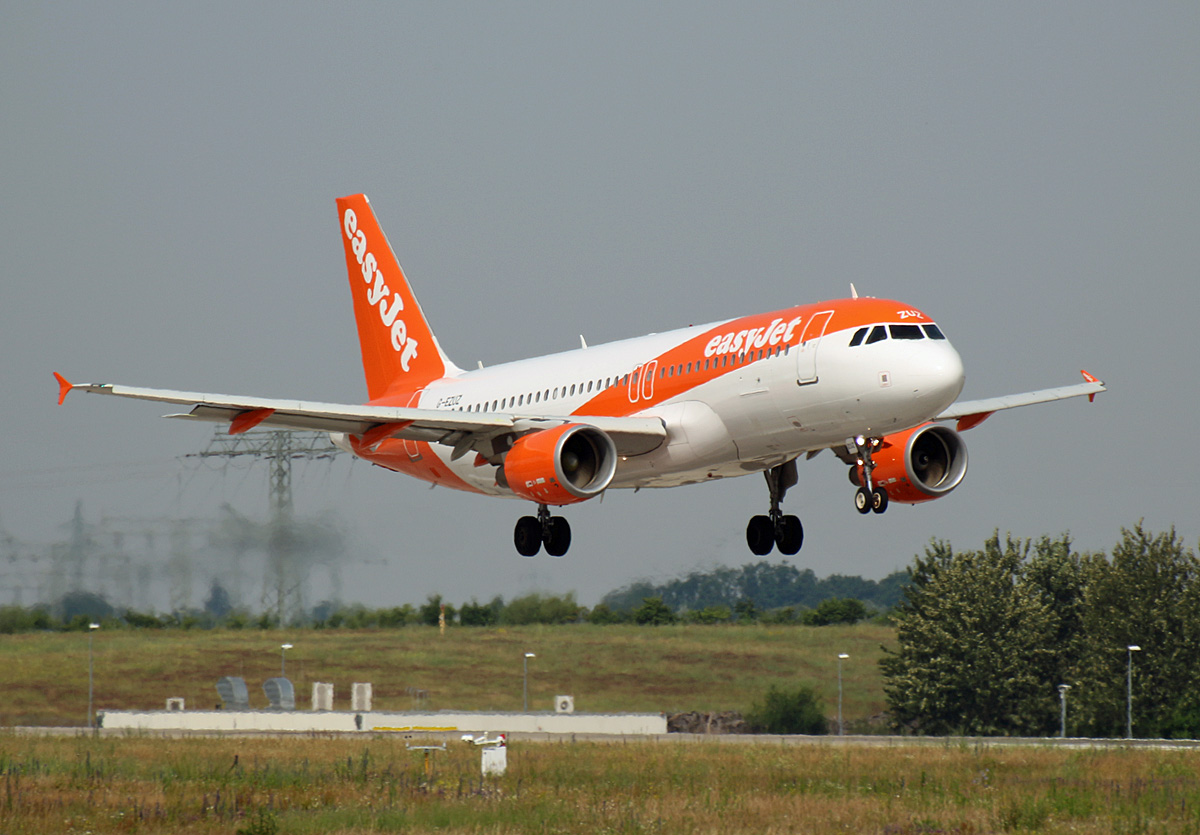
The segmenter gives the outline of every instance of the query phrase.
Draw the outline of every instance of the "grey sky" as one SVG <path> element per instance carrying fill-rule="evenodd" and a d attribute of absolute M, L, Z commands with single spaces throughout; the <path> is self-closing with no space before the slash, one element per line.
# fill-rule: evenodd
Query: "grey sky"
<path fill-rule="evenodd" d="M 464 367 L 540 354 L 670 328 L 858 292 L 901 299 L 933 314 L 965 359 L 971 399 L 1076 382 L 1084 367 L 1111 385 L 1096 403 L 1053 404 L 998 415 L 966 435 L 972 464 L 964 485 L 941 502 L 860 518 L 842 465 L 827 454 L 805 464 L 785 506 L 804 520 L 808 539 L 795 565 L 875 577 L 903 567 L 934 536 L 974 548 L 995 528 L 1023 536 L 1070 531 L 1081 548 L 1108 548 L 1137 519 L 1198 541 L 1194 314 L 1200 294 L 1200 6 L 1194 3 L 430 4 L 5 4 L 0 11 L 0 231 L 3 370 L 0 524 L 23 541 L 50 542 L 81 498 L 87 515 L 207 515 L 223 500 L 265 514 L 265 474 L 177 476 L 176 457 L 206 444 L 210 427 L 160 420 L 157 406 L 78 395 L 57 409 L 51 370 L 73 380 L 350 402 L 365 396 L 333 199 L 367 192 L 447 353 Z M 668 491 L 618 492 L 567 510 L 576 539 L 567 558 L 523 560 L 512 550 L 511 528 L 523 505 L 453 493 L 362 465 L 298 469 L 297 511 L 338 510 L 354 528 L 365 563 L 349 574 L 348 596 L 379 606 L 442 592 L 452 601 L 533 590 L 576 591 L 585 604 L 629 580 L 746 563 L 745 521 L 768 506 L 760 476 Z"/>

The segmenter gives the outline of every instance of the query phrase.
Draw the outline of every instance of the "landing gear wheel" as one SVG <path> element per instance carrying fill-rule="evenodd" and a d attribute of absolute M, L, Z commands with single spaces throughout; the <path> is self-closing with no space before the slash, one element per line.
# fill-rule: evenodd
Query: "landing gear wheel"
<path fill-rule="evenodd" d="M 854 498 L 854 503 L 856 508 L 860 514 L 865 514 L 871 512 L 873 502 L 871 495 L 865 488 L 861 487 L 856 491 Z"/>
<path fill-rule="evenodd" d="M 542 525 L 537 518 L 530 516 L 525 516 L 518 519 L 514 532 L 514 542 L 516 549 L 522 556 L 529 557 L 535 556 L 541 548 L 542 540 Z"/>
<path fill-rule="evenodd" d="M 756 515 L 751 518 L 746 531 L 747 543 L 753 554 L 760 556 L 764 556 L 770 553 L 775 543 L 774 527 L 769 517 L 764 515 Z"/>
<path fill-rule="evenodd" d="M 549 517 L 542 533 L 542 541 L 548 554 L 555 557 L 562 557 L 569 548 L 571 541 L 571 531 L 568 521 L 562 517 Z"/>
<path fill-rule="evenodd" d="M 799 518 L 793 515 L 787 515 L 779 518 L 775 531 L 775 542 L 781 554 L 790 556 L 799 552 L 803 544 L 804 532 Z"/>
<path fill-rule="evenodd" d="M 876 488 L 871 495 L 871 509 L 877 514 L 881 514 L 885 512 L 889 504 L 889 498 L 885 489 L 881 488 Z"/>

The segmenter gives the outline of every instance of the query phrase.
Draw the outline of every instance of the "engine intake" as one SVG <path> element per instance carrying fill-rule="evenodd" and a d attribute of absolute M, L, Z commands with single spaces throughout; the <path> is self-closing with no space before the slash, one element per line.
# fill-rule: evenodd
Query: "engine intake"
<path fill-rule="evenodd" d="M 498 473 L 498 482 L 520 497 L 549 505 L 566 505 L 590 499 L 606 489 L 615 474 L 617 459 L 615 444 L 608 435 L 596 427 L 584 424 L 568 424 L 536 432 L 518 438 L 506 455 L 503 465 Z"/>

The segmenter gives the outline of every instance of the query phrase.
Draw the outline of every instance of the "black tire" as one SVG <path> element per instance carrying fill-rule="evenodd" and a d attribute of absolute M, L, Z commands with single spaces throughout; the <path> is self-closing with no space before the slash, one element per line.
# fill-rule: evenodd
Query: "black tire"
<path fill-rule="evenodd" d="M 888 494 L 884 488 L 877 488 L 871 495 L 871 509 L 877 514 L 882 514 L 887 510 L 889 503 L 889 498 Z"/>
<path fill-rule="evenodd" d="M 552 517 L 548 520 L 543 539 L 543 544 L 548 555 L 555 557 L 562 557 L 567 551 L 571 543 L 571 531 L 568 521 L 562 517 Z"/>
<path fill-rule="evenodd" d="M 773 526 L 769 517 L 762 515 L 756 515 L 750 519 L 746 532 L 747 543 L 753 554 L 760 556 L 765 556 L 771 552 L 775 543 Z"/>
<path fill-rule="evenodd" d="M 541 547 L 542 534 L 541 525 L 537 518 L 530 516 L 525 516 L 518 519 L 514 532 L 514 544 L 519 554 L 526 557 L 533 557 L 538 553 Z"/>
<path fill-rule="evenodd" d="M 870 495 L 865 488 L 860 487 L 855 494 L 854 500 L 855 506 L 860 514 L 865 514 L 871 512 L 872 506 L 872 500 Z"/>
<path fill-rule="evenodd" d="M 778 527 L 775 531 L 775 541 L 780 553 L 789 556 L 796 554 L 800 551 L 803 543 L 804 533 L 802 525 L 798 517 L 791 514 L 780 518 Z"/>

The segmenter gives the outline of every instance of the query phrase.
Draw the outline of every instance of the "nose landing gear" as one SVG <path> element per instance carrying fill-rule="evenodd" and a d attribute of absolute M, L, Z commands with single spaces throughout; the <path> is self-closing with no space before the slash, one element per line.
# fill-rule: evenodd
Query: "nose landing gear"
<path fill-rule="evenodd" d="M 802 524 L 797 516 L 783 514 L 780 505 L 788 489 L 798 482 L 795 459 L 784 464 L 770 469 L 764 472 L 770 495 L 771 508 L 768 515 L 756 515 L 750 519 L 746 532 L 747 544 L 754 555 L 766 556 L 776 545 L 781 553 L 789 556 L 798 553 L 802 546 L 804 535 Z"/>
<path fill-rule="evenodd" d="M 543 545 L 550 556 L 562 557 L 569 548 L 571 541 L 571 532 L 569 524 L 565 518 L 552 516 L 547 506 L 539 503 L 536 517 L 525 516 L 518 519 L 514 532 L 514 542 L 516 549 L 522 556 L 531 557 L 536 555 Z"/>
<path fill-rule="evenodd" d="M 872 450 L 880 445 L 879 439 L 858 437 L 847 439 L 846 447 L 849 454 L 857 457 L 851 471 L 851 482 L 860 485 L 854 496 L 855 507 L 862 515 L 873 511 L 879 515 L 886 511 L 889 503 L 888 492 L 882 487 L 874 485 L 872 475 L 876 465 L 872 458 Z"/>

